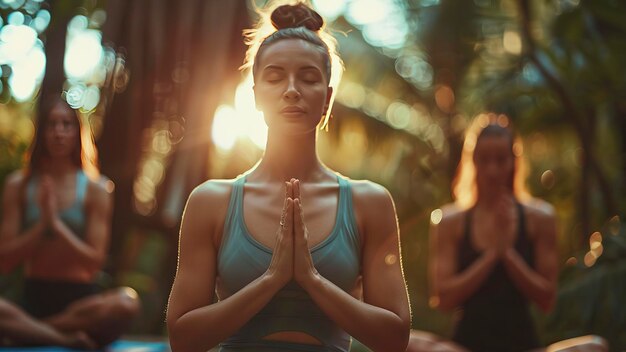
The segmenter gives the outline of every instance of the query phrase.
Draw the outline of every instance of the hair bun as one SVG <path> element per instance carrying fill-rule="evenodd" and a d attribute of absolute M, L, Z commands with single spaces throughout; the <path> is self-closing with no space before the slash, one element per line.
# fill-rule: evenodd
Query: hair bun
<path fill-rule="evenodd" d="M 276 8 L 271 15 L 271 21 L 273 26 L 278 30 L 289 28 L 303 27 L 316 32 L 322 28 L 324 21 L 320 15 L 315 11 L 302 3 L 299 3 L 294 5 L 283 5 Z"/>

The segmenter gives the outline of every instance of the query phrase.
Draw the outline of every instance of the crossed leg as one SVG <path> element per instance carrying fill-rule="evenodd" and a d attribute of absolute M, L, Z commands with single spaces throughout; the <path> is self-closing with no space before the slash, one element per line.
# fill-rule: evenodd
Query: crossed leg
<path fill-rule="evenodd" d="M 139 312 L 140 306 L 137 293 L 133 289 L 126 287 L 111 290 L 77 300 L 60 313 L 40 320 L 32 317 L 15 305 L 7 301 L 0 299 L 0 345 L 8 343 L 15 345 L 51 345 L 81 348 L 93 348 L 105 346 L 119 337 L 129 326 L 134 318 Z"/>
<path fill-rule="evenodd" d="M 62 332 L 47 324 L 32 317 L 17 306 L 10 302 L 0 299 L 0 347 L 6 344 L 13 345 L 52 345 L 76 348 L 96 348 L 95 343 L 83 332 L 78 330 L 68 333 Z"/>
<path fill-rule="evenodd" d="M 100 347 L 109 344 L 126 331 L 132 322 L 134 317 L 139 313 L 140 305 L 136 291 L 128 287 L 121 287 L 75 301 L 60 313 L 44 319 L 45 323 L 60 331 L 68 333 L 82 330 Z"/>
<path fill-rule="evenodd" d="M 453 342 L 442 338 L 432 333 L 426 332 L 427 331 L 411 330 L 409 343 L 405 352 L 420 352 L 424 351 L 437 352 L 468 352 L 468 350 Z"/>

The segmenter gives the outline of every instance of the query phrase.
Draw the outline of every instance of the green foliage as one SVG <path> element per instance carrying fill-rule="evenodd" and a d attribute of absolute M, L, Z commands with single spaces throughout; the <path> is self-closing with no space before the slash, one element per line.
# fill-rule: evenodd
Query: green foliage
<path fill-rule="evenodd" d="M 25 142 L 16 138 L 0 137 L 0 184 L 4 185 L 6 177 L 12 172 L 22 166 L 23 156 L 28 146 Z M 14 301 L 20 297 L 21 290 L 22 270 L 17 270 L 9 274 L 0 276 L 0 295 Z M 0 195 L 5 191 L 3 186 Z M 0 209 L 0 218 L 2 218 L 2 212 Z"/>
<path fill-rule="evenodd" d="M 626 346 L 626 311 L 623 306 L 626 301 L 626 227 L 615 218 L 603 228 L 602 246 L 603 250 L 601 255 L 594 261 L 589 261 L 589 252 L 579 254 L 577 263 L 566 268 L 561 274 L 561 287 L 559 291 L 557 304 L 553 312 L 543 323 L 544 338 L 551 342 L 567 338 L 589 334 L 600 335 L 608 340 L 612 351 L 622 351 Z"/>

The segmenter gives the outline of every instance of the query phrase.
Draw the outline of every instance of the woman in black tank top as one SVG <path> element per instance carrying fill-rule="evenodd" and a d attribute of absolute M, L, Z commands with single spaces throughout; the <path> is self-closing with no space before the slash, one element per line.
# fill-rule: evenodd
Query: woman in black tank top
<path fill-rule="evenodd" d="M 531 301 L 546 312 L 551 309 L 555 300 L 557 269 L 555 217 L 551 206 L 539 200 L 527 201 L 531 199 L 524 190 L 519 165 L 521 146 L 508 128 L 508 118 L 491 114 L 479 116 L 467 133 L 462 157 L 454 187 L 455 204 L 444 207 L 440 218 L 434 216 L 431 231 L 431 273 L 434 305 L 443 310 L 459 310 L 452 340 L 473 351 L 526 351 L 541 347 L 529 309 Z"/>

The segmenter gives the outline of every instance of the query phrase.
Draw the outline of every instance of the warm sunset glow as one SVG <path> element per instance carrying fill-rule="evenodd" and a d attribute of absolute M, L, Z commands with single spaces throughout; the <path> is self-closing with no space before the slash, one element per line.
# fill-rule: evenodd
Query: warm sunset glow
<path fill-rule="evenodd" d="M 431 296 L 429 299 L 429 307 L 434 309 L 438 307 L 440 303 L 440 300 L 438 296 Z"/>
<path fill-rule="evenodd" d="M 503 46 L 505 50 L 509 53 L 516 55 L 520 54 L 522 50 L 522 44 L 521 39 L 519 33 L 512 31 L 506 31 L 503 36 Z"/>
<path fill-rule="evenodd" d="M 242 83 L 236 88 L 234 107 L 227 105 L 221 105 L 216 111 L 213 123 L 212 132 L 212 139 L 218 147 L 224 150 L 228 150 L 232 148 L 238 140 L 246 140 L 261 149 L 265 148 L 267 137 L 267 126 L 264 121 L 263 114 L 256 109 L 253 92 L 253 81 L 252 76 L 250 73 Z"/>
<path fill-rule="evenodd" d="M 396 263 L 397 261 L 397 256 L 393 254 L 389 254 L 385 256 L 385 263 L 388 265 L 392 265 Z"/>
<path fill-rule="evenodd" d="M 434 225 L 438 225 L 442 219 L 442 216 L 443 214 L 441 209 L 436 209 L 431 212 L 431 223 Z"/>

